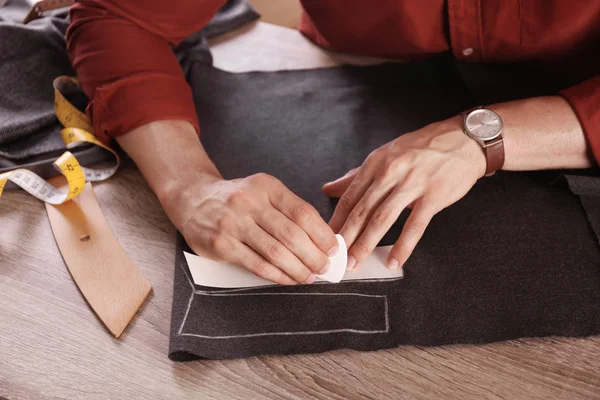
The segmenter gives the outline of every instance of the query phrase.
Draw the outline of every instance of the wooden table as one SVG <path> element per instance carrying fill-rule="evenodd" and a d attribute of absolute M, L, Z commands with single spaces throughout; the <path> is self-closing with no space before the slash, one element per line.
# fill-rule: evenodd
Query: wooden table
<path fill-rule="evenodd" d="M 600 338 L 570 339 L 534 339 L 474 346 L 470 345 L 427 348 L 408 346 L 374 352 L 338 351 L 314 355 L 251 358 L 243 360 L 175 363 L 167 359 L 173 276 L 175 231 L 135 167 L 127 163 L 114 179 L 93 186 L 109 224 L 125 250 L 153 285 L 152 295 L 121 339 L 113 339 L 90 309 L 74 284 L 56 246 L 42 203 L 21 191 L 8 191 L 0 202 L 0 395 L 12 399 L 80 398 L 91 399 L 154 399 L 177 398 L 253 399 L 258 398 L 291 399 L 318 398 L 322 399 L 481 398 L 531 399 L 600 398 Z"/>
<path fill-rule="evenodd" d="M 87 305 L 71 278 L 56 247 L 43 204 L 22 191 L 7 191 L 0 203 L 0 395 L 12 399 L 164 399 L 173 398 L 232 399 L 384 399 L 453 398 L 557 399 L 600 398 L 600 337 L 579 339 L 532 339 L 485 345 L 451 346 L 432 348 L 409 346 L 374 352 L 336 351 L 322 354 L 279 357 L 258 357 L 242 360 L 175 363 L 167 359 L 175 250 L 175 231 L 153 195 L 131 162 L 126 162 L 115 178 L 93 186 L 110 226 L 127 253 L 153 285 L 152 295 L 120 339 L 113 339 Z"/>

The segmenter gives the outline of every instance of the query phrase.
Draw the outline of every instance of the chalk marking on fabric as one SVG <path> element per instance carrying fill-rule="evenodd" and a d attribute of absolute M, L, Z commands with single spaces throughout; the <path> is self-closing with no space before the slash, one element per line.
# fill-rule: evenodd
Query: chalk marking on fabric
<path fill-rule="evenodd" d="M 286 336 L 320 334 L 343 333 L 370 334 L 389 333 L 390 329 L 389 318 L 388 295 L 372 295 L 360 293 L 255 293 L 217 294 L 225 297 L 230 296 L 259 296 L 270 295 L 275 296 L 298 295 L 323 296 L 356 296 L 378 298 L 382 298 L 384 302 L 384 310 L 385 330 L 361 330 L 349 328 L 343 328 L 328 330 L 304 331 L 268 332 L 234 335 L 204 335 L 192 333 L 184 333 L 183 329 L 187 321 L 193 300 L 196 293 L 192 293 L 190 297 L 184 318 L 178 331 L 178 336 L 184 336 L 208 339 L 230 339 L 251 337 L 274 336 Z"/>

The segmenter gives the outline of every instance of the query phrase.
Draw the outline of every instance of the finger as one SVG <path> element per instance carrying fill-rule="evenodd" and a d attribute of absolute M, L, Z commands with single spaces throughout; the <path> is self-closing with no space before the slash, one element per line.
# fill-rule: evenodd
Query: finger
<path fill-rule="evenodd" d="M 269 198 L 273 207 L 280 211 L 284 215 L 303 230 L 317 247 L 327 256 L 333 256 L 337 251 L 338 247 L 334 232 L 331 228 L 321 217 L 315 208 L 300 198 L 279 182 L 279 184 L 273 187 L 269 194 Z"/>
<path fill-rule="evenodd" d="M 372 214 L 368 222 L 366 227 L 348 251 L 349 257 L 354 257 L 355 262 L 353 268 L 357 268 L 373 251 L 379 242 L 396 221 L 404 209 L 413 201 L 414 194 L 408 193 L 397 188 L 391 192 L 387 197 Z"/>
<path fill-rule="evenodd" d="M 348 247 L 351 248 L 355 245 L 355 241 L 363 231 L 372 215 L 379 206 L 388 196 L 392 189 L 392 183 L 385 185 L 379 182 L 374 182 L 368 189 L 363 196 L 358 202 L 348 216 L 343 226 L 339 232 L 344 238 Z M 353 259 L 349 258 L 349 268 L 351 263 L 356 263 L 357 259 Z M 361 250 L 362 252 L 367 251 L 367 248 Z M 363 245 L 360 242 L 358 246 Z"/>
<path fill-rule="evenodd" d="M 306 232 L 278 210 L 272 208 L 259 215 L 256 221 L 259 226 L 282 244 L 293 254 L 307 267 L 313 272 L 317 274 L 321 274 L 325 273 L 329 266 L 329 260 L 326 254 L 314 244 Z"/>
<path fill-rule="evenodd" d="M 288 285 L 294 285 L 298 283 L 278 268 L 267 261 L 253 250 L 233 237 L 226 234 L 216 234 L 206 236 L 207 241 L 206 245 L 210 244 L 212 251 L 210 255 L 204 255 L 210 258 L 219 261 L 225 261 L 234 263 L 243 267 L 263 278 L 279 284 Z M 200 246 L 200 249 L 196 249 L 194 245 L 189 246 L 198 254 L 204 254 L 197 251 L 207 246 Z"/>
<path fill-rule="evenodd" d="M 393 247 L 388 257 L 388 268 L 392 269 L 401 268 L 410 256 L 421 238 L 426 228 L 435 214 L 437 210 L 431 205 L 422 199 L 415 202 L 412 210 L 404 226 L 401 234 L 398 240 Z"/>
<path fill-rule="evenodd" d="M 345 175 L 331 182 L 326 183 L 323 187 L 323 191 L 327 196 L 337 198 L 341 197 L 346 190 L 354 179 L 358 172 L 358 168 L 354 168 L 346 173 Z"/>
<path fill-rule="evenodd" d="M 279 268 L 269 262 L 255 251 L 243 243 L 236 241 L 237 243 L 233 257 L 230 261 L 240 265 L 256 275 L 273 282 L 284 285 L 295 285 L 298 283 Z"/>
<path fill-rule="evenodd" d="M 304 264 L 281 243 L 255 223 L 251 222 L 245 228 L 241 238 L 241 241 L 253 249 L 271 264 L 275 266 L 284 272 L 298 283 L 305 283 L 309 284 L 315 282 L 316 276 Z"/>
<path fill-rule="evenodd" d="M 339 200 L 329 224 L 334 232 L 339 232 L 346 221 L 347 217 L 351 213 L 355 206 L 370 186 L 372 181 L 369 177 L 365 176 L 364 168 L 360 168 L 357 173 L 357 174 Z"/>

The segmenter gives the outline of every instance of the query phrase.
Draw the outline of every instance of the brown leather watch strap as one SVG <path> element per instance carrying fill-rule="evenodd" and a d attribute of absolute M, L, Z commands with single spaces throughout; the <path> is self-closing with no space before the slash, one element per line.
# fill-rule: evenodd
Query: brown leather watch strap
<path fill-rule="evenodd" d="M 43 13 L 52 10 L 65 7 L 69 7 L 74 4 L 74 0 L 42 0 L 33 5 L 33 6 L 22 22 L 24 25 L 36 19 L 43 17 Z"/>
<path fill-rule="evenodd" d="M 503 167 L 505 160 L 505 155 L 503 139 L 502 134 L 496 138 L 490 141 L 485 143 L 484 151 L 486 156 L 487 161 L 487 165 L 486 169 L 485 176 L 489 176 L 494 174 L 495 172 Z"/>

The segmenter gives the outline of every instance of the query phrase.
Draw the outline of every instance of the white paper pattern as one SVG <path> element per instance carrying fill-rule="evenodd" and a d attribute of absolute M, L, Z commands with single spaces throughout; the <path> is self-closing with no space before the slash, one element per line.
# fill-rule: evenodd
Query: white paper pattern
<path fill-rule="evenodd" d="M 209 40 L 209 45 L 213 60 L 213 67 L 225 71 L 233 73 L 242 73 L 254 71 L 273 71 L 327 68 L 343 65 L 372 65 L 390 61 L 380 58 L 366 57 L 332 52 L 319 47 L 306 38 L 297 30 L 261 22 L 257 22 Z"/>
<path fill-rule="evenodd" d="M 185 252 L 184 253 L 193 280 L 196 285 L 219 288 L 243 288 L 275 285 L 274 283 L 255 275 L 246 269 L 235 264 L 218 262 Z M 342 281 L 355 280 L 375 280 L 398 279 L 403 278 L 402 269 L 391 270 L 386 267 L 387 256 L 392 246 L 377 247 L 367 259 L 361 263 L 358 269 L 353 271 L 345 271 L 346 258 L 345 243 L 343 243 L 344 249 L 340 248 L 343 253 L 344 257 L 339 257 L 335 254 L 329 271 L 339 271 L 339 260 L 343 260 L 343 276 Z"/>

